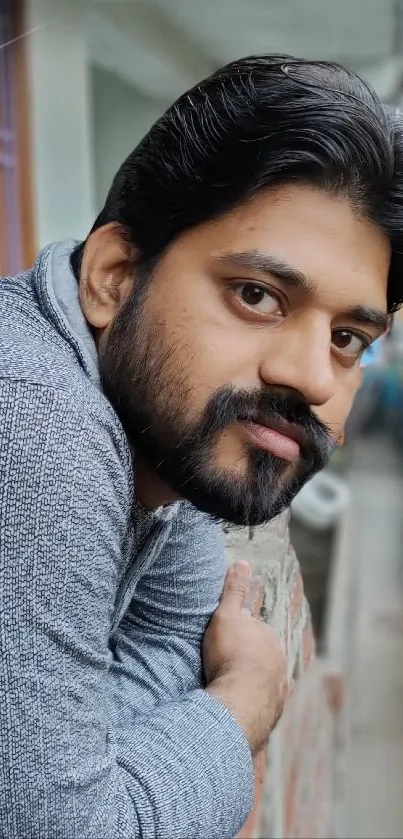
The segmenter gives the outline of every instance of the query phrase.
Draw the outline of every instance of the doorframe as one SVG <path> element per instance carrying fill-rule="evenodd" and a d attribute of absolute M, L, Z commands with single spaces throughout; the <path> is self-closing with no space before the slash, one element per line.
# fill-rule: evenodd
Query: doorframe
<path fill-rule="evenodd" d="M 20 223 L 21 249 L 21 270 L 30 267 L 35 260 L 37 255 L 34 215 L 32 168 L 32 156 L 30 110 L 30 100 L 27 63 L 27 38 L 21 37 L 27 30 L 25 0 L 12 0 L 11 7 L 11 28 L 12 38 L 16 39 L 10 48 L 11 52 L 11 73 L 13 89 L 12 93 L 14 105 L 16 145 L 18 198 L 18 204 Z"/>

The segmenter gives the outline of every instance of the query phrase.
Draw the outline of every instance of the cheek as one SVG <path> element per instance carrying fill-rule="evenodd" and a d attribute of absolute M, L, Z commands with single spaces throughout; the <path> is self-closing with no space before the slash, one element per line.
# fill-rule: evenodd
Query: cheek
<path fill-rule="evenodd" d="M 166 310 L 156 317 L 155 311 L 150 315 L 151 319 L 159 323 L 162 343 L 166 349 L 166 357 L 172 368 L 176 365 L 188 393 L 188 409 L 194 414 L 201 413 L 210 397 L 221 387 L 230 384 L 247 387 L 256 384 L 252 375 L 253 361 L 256 355 L 256 340 L 243 326 L 227 316 L 221 316 L 218 308 L 212 311 L 206 310 L 201 303 L 196 313 L 188 307 L 183 306 L 170 313 Z M 259 370 L 256 363 L 254 369 Z"/>
<path fill-rule="evenodd" d="M 339 387 L 335 396 L 322 408 L 316 412 L 318 417 L 329 427 L 335 439 L 344 431 L 345 425 L 361 382 L 361 371 L 357 369 L 357 371 L 351 371 L 351 376 L 346 377 Z"/>
<path fill-rule="evenodd" d="M 165 312 L 164 319 L 160 317 L 153 323 L 158 322 L 158 330 L 152 329 L 155 339 L 150 351 L 157 366 L 156 378 L 160 383 L 159 392 L 164 394 L 163 399 L 176 403 L 178 412 L 187 417 L 196 419 L 203 411 L 210 397 L 222 385 L 225 374 L 223 367 L 225 355 L 213 340 L 211 334 L 193 319 L 182 317 L 168 318 Z"/>
<path fill-rule="evenodd" d="M 202 324 L 197 324 L 192 328 L 184 327 L 175 329 L 167 335 L 167 339 L 172 345 L 176 344 L 177 363 L 180 368 L 183 381 L 186 381 L 190 411 L 195 414 L 200 414 L 211 396 L 220 388 L 233 380 L 232 371 L 231 355 L 225 342 L 216 339 L 211 330 L 202 328 Z"/>

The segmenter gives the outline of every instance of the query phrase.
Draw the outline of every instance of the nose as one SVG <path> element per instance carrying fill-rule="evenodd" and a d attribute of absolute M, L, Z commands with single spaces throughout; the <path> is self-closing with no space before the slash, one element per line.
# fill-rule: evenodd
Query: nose
<path fill-rule="evenodd" d="M 333 358 L 331 352 L 331 332 L 328 324 L 312 320 L 310 323 L 284 324 L 268 337 L 260 367 L 260 377 L 265 384 L 297 391 L 310 406 L 323 406 L 334 396 L 336 384 Z"/>

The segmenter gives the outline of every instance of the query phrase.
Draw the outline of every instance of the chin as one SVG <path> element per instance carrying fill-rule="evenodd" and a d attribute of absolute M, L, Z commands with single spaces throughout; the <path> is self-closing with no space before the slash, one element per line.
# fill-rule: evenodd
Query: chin
<path fill-rule="evenodd" d="M 241 527 L 256 526 L 267 523 L 287 508 L 301 485 L 301 475 L 295 465 L 278 458 L 265 451 L 250 447 L 241 457 L 223 465 L 223 457 L 212 457 L 208 449 L 202 458 L 200 448 L 195 448 L 187 458 L 180 458 L 176 449 L 175 456 L 166 457 L 158 463 L 157 472 L 177 493 L 180 497 L 189 501 L 197 508 L 216 520 Z"/>
<path fill-rule="evenodd" d="M 239 527 L 253 527 L 266 524 L 286 509 L 289 505 L 295 493 L 294 488 L 290 489 L 290 483 L 264 481 L 252 482 L 246 478 L 240 478 L 227 472 L 225 478 L 217 479 L 183 487 L 182 497 L 186 497 L 193 505 L 216 520 Z"/>
<path fill-rule="evenodd" d="M 277 499 L 274 504 L 266 498 L 262 503 L 257 503 L 252 500 L 251 503 L 246 499 L 239 500 L 230 502 L 228 498 L 209 497 L 207 498 L 191 498 L 192 503 L 202 512 L 225 525 L 240 528 L 261 526 L 266 524 L 275 518 L 289 506 L 288 500 Z"/>

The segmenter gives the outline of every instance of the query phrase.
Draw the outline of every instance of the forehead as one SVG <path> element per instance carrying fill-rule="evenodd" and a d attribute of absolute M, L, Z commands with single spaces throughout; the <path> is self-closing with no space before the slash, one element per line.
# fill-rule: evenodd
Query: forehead
<path fill-rule="evenodd" d="M 305 185 L 290 185 L 262 192 L 240 207 L 213 223 L 193 231 L 192 246 L 207 251 L 213 256 L 233 250 L 238 252 L 254 250 L 272 255 L 301 272 L 311 281 L 317 296 L 332 305 L 346 306 L 363 305 L 385 309 L 389 266 L 391 253 L 387 237 L 379 227 L 358 215 L 347 199 Z"/>

